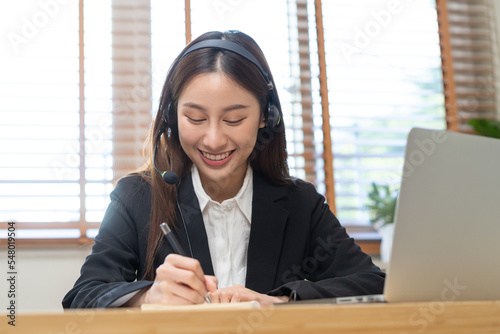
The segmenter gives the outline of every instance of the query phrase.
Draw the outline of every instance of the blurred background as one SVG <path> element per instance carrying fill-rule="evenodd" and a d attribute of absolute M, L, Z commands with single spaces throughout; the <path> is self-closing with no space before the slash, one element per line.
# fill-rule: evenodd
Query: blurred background
<path fill-rule="evenodd" d="M 7 222 L 16 222 L 17 302 L 20 311 L 59 310 L 62 298 L 75 282 L 107 206 L 114 181 L 144 164 L 143 144 L 153 117 L 157 111 L 161 89 L 170 65 L 187 42 L 210 30 L 240 30 L 252 36 L 264 51 L 276 82 L 283 109 L 291 174 L 315 183 L 347 230 L 367 252 L 378 258 L 381 237 L 373 223 L 374 213 L 370 209 L 373 184 L 387 186 L 388 193 L 397 192 L 401 178 L 406 137 L 412 126 L 473 133 L 470 119 L 499 120 L 499 32 L 500 3 L 489 0 L 349 0 L 25 0 L 15 2 L 0 0 L 0 236 L 1 240 L 0 265 L 7 272 Z"/>

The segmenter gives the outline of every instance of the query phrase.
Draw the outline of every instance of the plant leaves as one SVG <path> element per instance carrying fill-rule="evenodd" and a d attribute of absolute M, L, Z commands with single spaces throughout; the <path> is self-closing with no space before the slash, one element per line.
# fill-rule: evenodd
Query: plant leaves
<path fill-rule="evenodd" d="M 371 210 L 371 217 L 370 221 L 374 223 L 381 220 L 383 221 L 383 225 L 388 223 L 392 223 L 394 220 L 395 211 L 398 193 L 398 191 L 391 191 L 390 186 L 386 185 L 378 185 L 372 182 L 372 190 L 368 194 L 370 202 L 365 206 Z"/>
<path fill-rule="evenodd" d="M 475 132 L 481 135 L 489 137 L 496 138 L 500 139 L 500 121 L 496 120 L 480 119 L 472 119 L 467 122 L 467 123 L 472 126 Z"/>

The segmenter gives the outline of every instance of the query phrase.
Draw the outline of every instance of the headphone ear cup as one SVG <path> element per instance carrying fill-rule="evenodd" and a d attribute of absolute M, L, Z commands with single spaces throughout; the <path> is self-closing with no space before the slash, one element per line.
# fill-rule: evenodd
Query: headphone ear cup
<path fill-rule="evenodd" d="M 167 127 L 171 129 L 176 127 L 177 119 L 177 115 L 172 113 L 176 113 L 175 104 L 174 102 L 170 102 L 167 107 L 168 108 L 164 109 L 163 116 Z"/>
<path fill-rule="evenodd" d="M 167 127 L 169 126 L 169 115 L 172 103 L 170 102 L 167 107 L 168 108 L 164 108 L 162 112 L 163 114 L 163 119 Z"/>
<path fill-rule="evenodd" d="M 268 128 L 272 129 L 278 126 L 281 120 L 281 116 L 279 111 L 277 107 L 273 104 L 270 103 L 268 106 L 267 123 Z"/>

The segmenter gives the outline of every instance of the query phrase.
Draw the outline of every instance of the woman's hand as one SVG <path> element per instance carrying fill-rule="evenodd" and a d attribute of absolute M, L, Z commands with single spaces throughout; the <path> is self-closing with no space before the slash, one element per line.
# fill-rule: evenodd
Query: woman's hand
<path fill-rule="evenodd" d="M 288 297 L 282 296 L 276 297 L 258 293 L 252 290 L 246 288 L 240 285 L 219 289 L 215 291 L 210 290 L 209 295 L 212 303 L 230 303 L 250 301 L 258 301 L 262 305 L 270 305 L 276 303 L 283 303 L 288 301 Z"/>
<path fill-rule="evenodd" d="M 143 304 L 184 305 L 204 303 L 209 291 L 216 291 L 217 283 L 217 279 L 213 276 L 205 276 L 198 260 L 175 254 L 169 254 L 162 265 L 157 268 L 155 281 L 152 286 L 141 291 L 123 306 L 139 306 Z"/>

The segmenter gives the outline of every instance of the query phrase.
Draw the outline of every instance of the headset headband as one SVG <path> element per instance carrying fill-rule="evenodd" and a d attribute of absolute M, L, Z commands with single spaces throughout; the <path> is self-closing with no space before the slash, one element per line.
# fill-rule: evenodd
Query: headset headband
<path fill-rule="evenodd" d="M 233 42 L 225 40 L 219 39 L 211 39 L 207 40 L 201 41 L 193 45 L 185 51 L 179 59 L 179 61 L 183 58 L 188 54 L 196 50 L 206 48 L 218 48 L 227 50 L 237 54 L 245 58 L 254 64 L 259 70 L 263 76 L 267 83 L 269 89 L 271 92 L 274 88 L 273 84 L 269 77 L 269 74 L 265 71 L 256 57 L 243 47 Z"/>

